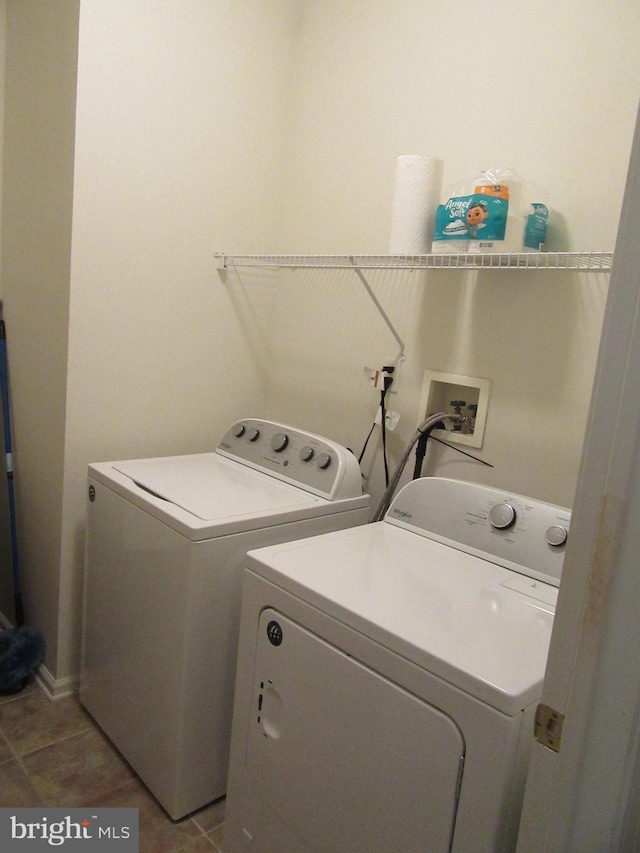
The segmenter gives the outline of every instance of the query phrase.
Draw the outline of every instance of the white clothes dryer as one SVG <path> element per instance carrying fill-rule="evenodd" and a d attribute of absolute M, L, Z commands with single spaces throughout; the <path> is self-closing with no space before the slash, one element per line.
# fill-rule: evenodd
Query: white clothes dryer
<path fill-rule="evenodd" d="M 225 821 L 225 852 L 326 853 L 513 851 L 515 847 L 536 709 L 540 697 L 570 517 L 566 509 L 491 488 L 439 478 L 413 480 L 399 492 L 382 522 L 249 552 L 245 572 L 229 779 Z"/>
<path fill-rule="evenodd" d="M 212 453 L 90 464 L 88 474 L 88 517 L 80 701 L 174 820 L 225 794 L 226 788 L 243 562 L 249 549 L 368 522 L 369 497 L 363 494 L 360 469 L 352 453 L 333 441 L 284 425 L 263 420 L 246 419 L 231 426 Z"/>

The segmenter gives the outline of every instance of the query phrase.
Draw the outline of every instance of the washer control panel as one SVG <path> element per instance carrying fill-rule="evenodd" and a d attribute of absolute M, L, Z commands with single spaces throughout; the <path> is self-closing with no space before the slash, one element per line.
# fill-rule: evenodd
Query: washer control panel
<path fill-rule="evenodd" d="M 356 497 L 362 496 L 362 480 L 359 466 L 353 453 L 346 448 L 326 438 L 282 424 L 264 420 L 244 419 L 233 424 L 220 441 L 216 449 L 217 453 L 265 472 L 329 499 Z"/>
<path fill-rule="evenodd" d="M 568 509 L 533 499 L 477 484 L 442 478 L 421 478 L 410 483 L 399 492 L 390 507 L 385 520 L 513 569 L 529 576 L 559 586 L 565 549 L 569 534 L 571 514 Z"/>

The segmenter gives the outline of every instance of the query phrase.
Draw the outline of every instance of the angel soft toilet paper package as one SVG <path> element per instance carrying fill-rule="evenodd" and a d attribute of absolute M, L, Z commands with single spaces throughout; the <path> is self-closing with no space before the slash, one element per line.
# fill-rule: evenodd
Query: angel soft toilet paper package
<path fill-rule="evenodd" d="M 497 168 L 476 173 L 456 186 L 448 197 L 436 210 L 432 253 L 449 253 L 464 252 L 477 253 L 541 251 L 544 247 L 549 209 L 541 200 L 529 201 L 533 191 L 513 169 Z"/>

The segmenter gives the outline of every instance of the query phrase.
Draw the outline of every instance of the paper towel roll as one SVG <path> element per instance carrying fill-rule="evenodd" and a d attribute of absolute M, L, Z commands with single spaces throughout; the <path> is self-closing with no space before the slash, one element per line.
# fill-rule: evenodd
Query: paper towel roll
<path fill-rule="evenodd" d="M 409 255 L 426 254 L 430 252 L 433 235 L 435 212 L 440 201 L 443 167 L 443 162 L 435 157 L 420 155 L 404 155 L 397 158 L 395 187 L 393 204 L 389 253 L 394 254 Z"/>

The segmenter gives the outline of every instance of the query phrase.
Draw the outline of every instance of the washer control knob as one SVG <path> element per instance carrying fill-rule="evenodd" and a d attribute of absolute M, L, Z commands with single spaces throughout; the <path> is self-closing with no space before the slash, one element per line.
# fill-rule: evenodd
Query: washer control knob
<path fill-rule="evenodd" d="M 324 452 L 318 456 L 317 460 L 317 464 L 319 468 L 323 470 L 327 469 L 331 465 L 332 459 L 331 454 Z"/>
<path fill-rule="evenodd" d="M 289 438 L 285 433 L 279 432 L 274 435 L 271 441 L 271 448 L 276 452 L 280 452 L 284 451 L 287 446 L 289 442 Z"/>
<path fill-rule="evenodd" d="M 253 427 L 248 431 L 247 436 L 250 442 L 256 442 L 260 436 L 260 429 Z"/>
<path fill-rule="evenodd" d="M 567 540 L 568 532 L 564 526 L 560 525 L 551 525 L 546 531 L 546 540 L 549 545 L 558 547 L 564 545 Z"/>
<path fill-rule="evenodd" d="M 315 452 L 313 448 L 307 445 L 308 446 L 304 446 L 300 452 L 300 459 L 304 462 L 308 462 L 312 460 L 315 454 Z"/>
<path fill-rule="evenodd" d="M 233 428 L 233 433 L 235 437 L 239 438 L 243 436 L 246 430 L 246 426 L 241 423 L 237 423 Z"/>
<path fill-rule="evenodd" d="M 505 502 L 494 505 L 489 512 L 489 520 L 492 527 L 501 530 L 505 530 L 513 526 L 516 520 L 516 512 L 513 506 Z"/>

